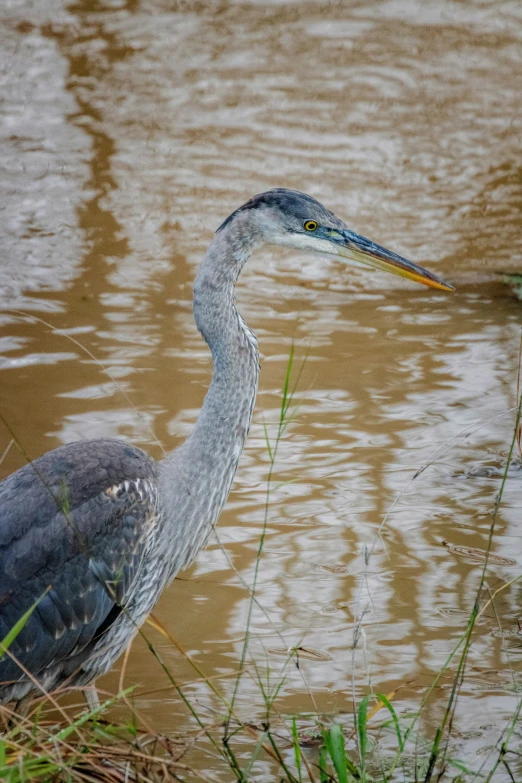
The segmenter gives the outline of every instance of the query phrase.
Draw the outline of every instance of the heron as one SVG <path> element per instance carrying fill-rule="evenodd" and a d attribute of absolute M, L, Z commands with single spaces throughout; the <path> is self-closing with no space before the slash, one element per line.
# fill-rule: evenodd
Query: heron
<path fill-rule="evenodd" d="M 100 707 L 94 681 L 110 669 L 150 613 L 165 586 L 191 561 L 207 540 L 228 497 L 252 419 L 259 374 L 258 341 L 236 308 L 235 285 L 243 266 L 253 252 L 268 244 L 334 256 L 384 270 L 444 291 L 455 290 L 438 276 L 352 231 L 345 223 L 310 195 L 278 187 L 254 197 L 233 212 L 218 228 L 198 270 L 193 290 L 193 312 L 196 324 L 212 355 L 212 379 L 196 423 L 183 444 L 158 462 L 142 450 L 118 439 L 85 439 L 58 447 L 20 468 L 0 483 L 0 642 L 23 616 L 26 622 L 0 661 L 0 702 L 16 701 L 20 707 L 37 694 L 65 686 L 84 689 L 90 708 Z"/>

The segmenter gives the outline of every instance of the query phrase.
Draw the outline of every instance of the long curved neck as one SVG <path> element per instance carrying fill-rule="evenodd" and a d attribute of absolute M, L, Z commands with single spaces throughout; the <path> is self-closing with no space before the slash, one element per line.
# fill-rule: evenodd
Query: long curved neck
<path fill-rule="evenodd" d="M 205 541 L 217 518 L 228 495 L 251 422 L 257 389 L 259 369 L 259 356 L 256 338 L 243 321 L 235 305 L 235 285 L 239 274 L 248 257 L 262 242 L 254 233 L 243 231 L 233 224 L 216 235 L 199 269 L 194 286 L 194 315 L 198 328 L 211 350 L 213 362 L 212 380 L 197 421 L 186 442 L 163 462 L 163 480 L 167 496 L 169 492 L 174 505 L 169 514 L 176 529 L 185 531 L 183 562 L 188 562 Z"/>
<path fill-rule="evenodd" d="M 235 460 L 231 481 L 250 426 L 257 388 L 259 368 L 259 357 L 256 338 L 241 318 L 235 303 L 235 285 L 242 267 L 258 243 L 254 241 L 246 243 L 232 231 L 216 235 L 199 269 L 194 286 L 194 317 L 199 330 L 210 348 L 213 360 L 213 374 L 211 384 L 196 424 L 185 445 L 186 450 L 194 457 L 204 458 L 208 467 L 210 449 L 217 468 L 223 472 L 225 466 Z"/>

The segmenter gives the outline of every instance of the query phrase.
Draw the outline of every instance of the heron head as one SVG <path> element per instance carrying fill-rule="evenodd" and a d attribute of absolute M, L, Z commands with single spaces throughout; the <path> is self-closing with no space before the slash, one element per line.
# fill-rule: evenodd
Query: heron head
<path fill-rule="evenodd" d="M 432 273 L 349 229 L 344 222 L 309 195 L 296 191 L 278 188 L 256 196 L 233 213 L 220 228 L 224 228 L 230 221 L 248 212 L 250 228 L 254 223 L 262 241 L 286 247 L 344 257 L 364 265 L 384 270 L 441 290 L 452 291 L 453 287 Z"/>

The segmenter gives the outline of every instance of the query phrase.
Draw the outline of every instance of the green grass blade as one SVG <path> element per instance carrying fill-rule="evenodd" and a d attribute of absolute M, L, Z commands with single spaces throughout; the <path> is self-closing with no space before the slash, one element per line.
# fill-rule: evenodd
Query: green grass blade
<path fill-rule="evenodd" d="M 377 693 L 376 696 L 384 705 L 388 710 L 392 718 L 394 724 L 398 742 L 400 752 L 403 752 L 404 748 L 404 741 L 401 733 L 399 721 L 398 717 L 394 708 L 388 697 L 380 693 Z"/>
<path fill-rule="evenodd" d="M 325 731 L 324 735 L 326 746 L 336 772 L 339 783 L 350 783 L 349 775 L 351 775 L 356 778 L 360 777 L 358 769 L 348 757 L 346 753 L 343 730 L 341 724 L 333 724 L 329 730 Z"/>
<path fill-rule="evenodd" d="M 0 661 L 1 661 L 6 651 L 10 646 L 22 630 L 39 603 L 51 588 L 47 588 L 44 592 L 20 618 L 13 626 L 0 643 Z"/>
<path fill-rule="evenodd" d="M 424 780 L 424 783 L 430 783 L 435 767 L 439 753 L 439 748 L 441 740 L 443 735 L 443 731 L 441 727 L 437 727 L 429 758 L 428 767 Z"/>
<path fill-rule="evenodd" d="M 330 779 L 330 775 L 328 773 L 326 768 L 327 764 L 327 751 L 325 746 L 323 745 L 320 751 L 319 760 L 320 783 L 329 783 Z"/>
<path fill-rule="evenodd" d="M 361 773 L 362 780 L 365 780 L 366 776 L 366 763 L 367 741 L 367 720 L 368 704 L 370 696 L 366 695 L 362 700 L 358 708 L 357 721 L 357 727 L 359 739 L 360 751 Z"/>
<path fill-rule="evenodd" d="M 301 760 L 301 751 L 295 717 L 292 717 L 292 742 L 293 746 L 294 754 L 299 783 L 302 783 Z"/>
<path fill-rule="evenodd" d="M 267 449 L 269 456 L 270 462 L 274 463 L 274 459 L 270 443 L 269 435 L 266 423 L 263 424 L 264 429 L 265 439 Z"/>
<path fill-rule="evenodd" d="M 295 348 L 293 344 L 292 344 L 287 365 L 282 398 L 280 420 L 280 424 L 283 424 L 292 399 L 292 393 L 289 392 L 290 384 Z"/>
<path fill-rule="evenodd" d="M 454 767 L 460 771 L 468 775 L 472 773 L 468 766 L 463 762 L 459 760 L 448 757 L 447 760 L 448 764 Z"/>
<path fill-rule="evenodd" d="M 130 686 L 130 687 L 121 692 L 114 697 L 108 700 L 99 706 L 88 712 L 82 714 L 72 723 L 51 737 L 50 737 L 49 741 L 63 741 L 86 722 L 91 720 L 114 704 L 115 703 L 129 695 L 134 690 L 134 686 Z"/>
<path fill-rule="evenodd" d="M 272 734 L 267 726 L 266 733 L 268 738 L 281 767 L 283 770 L 289 783 L 298 783 L 297 780 L 288 768 L 283 758 L 277 745 L 274 740 Z"/>

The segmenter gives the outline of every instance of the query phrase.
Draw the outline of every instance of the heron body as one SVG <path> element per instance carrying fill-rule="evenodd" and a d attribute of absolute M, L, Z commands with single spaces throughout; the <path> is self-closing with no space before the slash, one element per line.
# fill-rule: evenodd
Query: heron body
<path fill-rule="evenodd" d="M 110 669 L 153 607 L 164 587 L 190 562 L 207 539 L 228 496 L 252 418 L 259 371 L 258 343 L 236 308 L 234 290 L 239 273 L 251 253 L 268 243 L 340 256 L 382 268 L 443 290 L 452 289 L 438 277 L 349 230 L 341 220 L 308 195 L 278 188 L 257 196 L 235 211 L 219 228 L 198 272 L 194 288 L 194 318 L 213 355 L 213 377 L 196 424 L 184 444 L 162 461 L 155 461 L 143 451 L 115 439 L 84 440 L 59 447 L 27 465 L 0 482 L 0 641 L 36 601 L 36 607 L 0 662 L 0 701 L 19 700 L 30 695 L 64 685 L 85 686 Z"/>

